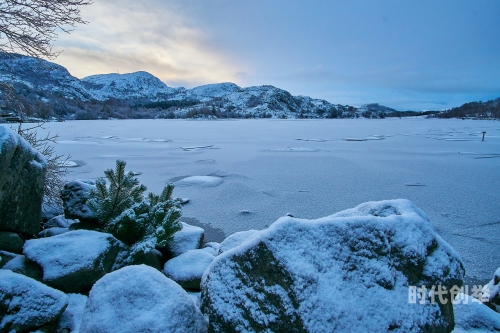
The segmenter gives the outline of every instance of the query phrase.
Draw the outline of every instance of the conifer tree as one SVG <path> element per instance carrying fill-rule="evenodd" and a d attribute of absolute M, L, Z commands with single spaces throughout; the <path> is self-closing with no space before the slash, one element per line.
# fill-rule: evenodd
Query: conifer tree
<path fill-rule="evenodd" d="M 96 190 L 91 192 L 92 199 L 87 202 L 90 209 L 93 210 L 99 221 L 101 227 L 106 229 L 111 221 L 123 212 L 131 207 L 136 203 L 141 203 L 143 199 L 143 194 L 147 188 L 138 181 L 131 172 L 125 175 L 125 170 L 126 162 L 121 160 L 117 160 L 115 170 L 109 169 L 104 172 L 107 179 L 110 183 L 109 190 L 105 180 L 101 178 L 96 181 Z"/>
<path fill-rule="evenodd" d="M 178 220 L 181 216 L 181 205 L 179 200 L 172 198 L 174 184 L 167 184 L 160 195 L 150 193 L 145 198 L 143 194 L 146 190 L 145 186 L 139 183 L 132 173 L 125 174 L 125 162 L 117 159 L 115 170 L 109 169 L 104 172 L 110 184 L 108 189 L 105 179 L 99 179 L 96 183 L 96 189 L 91 192 L 87 204 L 97 217 L 99 221 L 99 230 L 105 232 L 113 234 L 115 237 L 131 247 L 131 251 L 128 261 L 132 262 L 135 258 L 156 248 L 165 247 L 173 238 L 174 233 L 180 230 L 181 226 Z"/>

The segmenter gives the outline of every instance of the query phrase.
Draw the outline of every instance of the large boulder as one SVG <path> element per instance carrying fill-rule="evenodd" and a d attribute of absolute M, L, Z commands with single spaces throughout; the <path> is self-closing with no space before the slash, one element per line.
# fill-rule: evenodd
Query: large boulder
<path fill-rule="evenodd" d="M 213 255 L 202 249 L 197 250 L 190 250 L 166 262 L 164 266 L 164 273 L 170 278 L 176 282 L 182 287 L 186 289 L 190 289 L 199 290 L 202 276 L 206 269 L 214 259 Z"/>
<path fill-rule="evenodd" d="M 484 286 L 482 290 L 482 297 L 485 304 L 496 312 L 500 313 L 500 266 L 495 272 L 493 278 L 489 282 L 489 283 Z"/>
<path fill-rule="evenodd" d="M 126 267 L 106 275 L 94 285 L 89 295 L 79 333 L 108 333 L 162 332 L 195 333 L 206 332 L 207 324 L 202 314 L 190 297 L 180 286 L 155 269 L 145 265 Z"/>
<path fill-rule="evenodd" d="M 81 179 L 71 181 L 66 184 L 61 192 L 61 198 L 63 202 L 64 212 L 64 217 L 68 219 L 78 219 L 82 222 L 88 220 L 93 222 L 97 222 L 97 218 L 91 209 L 86 204 L 91 190 L 96 188 L 94 180 L 85 180 Z"/>
<path fill-rule="evenodd" d="M 461 288 L 464 271 L 462 261 L 456 252 L 436 234 L 431 223 L 424 213 L 406 199 L 365 203 L 355 208 L 316 220 L 304 220 L 283 216 L 267 229 L 254 234 L 244 243 L 216 257 L 203 276 L 202 285 L 202 310 L 209 318 L 210 332 L 282 332 L 452 332 L 454 325 L 451 288 L 457 292 Z M 411 299 L 412 287 L 441 286 L 441 298 L 425 292 L 423 299 Z"/>
<path fill-rule="evenodd" d="M 41 218 L 41 208 L 43 196 L 44 184 L 44 180 L 46 169 L 46 160 L 41 154 L 30 146 L 28 142 L 8 128 L 4 126 L 0 126 L 0 168 L 1 172 L 0 181 L 0 230 L 5 230 L 33 235 L 39 231 Z"/>
<path fill-rule="evenodd" d="M 43 270 L 43 283 L 69 293 L 88 291 L 94 283 L 107 273 L 119 267 L 115 265 L 118 256 L 124 254 L 128 249 L 124 244 L 109 234 L 86 230 L 78 230 L 51 237 L 29 240 L 24 244 L 24 253 L 27 258 L 39 264 Z"/>
<path fill-rule="evenodd" d="M 199 227 L 190 225 L 184 222 L 180 222 L 182 229 L 174 234 L 172 242 L 164 249 L 160 249 L 166 257 L 175 257 L 190 250 L 194 250 L 200 248 L 203 242 L 204 236 L 204 229 Z"/>
<path fill-rule="evenodd" d="M 13 232 L 0 231 L 0 250 L 16 253 L 21 253 L 23 246 L 24 242 L 18 234 Z"/>
<path fill-rule="evenodd" d="M 68 304 L 66 295 L 61 292 L 23 275 L 12 272 L 9 270 L 0 270 L 0 332 L 24 332 L 44 325 L 48 323 L 53 322 L 62 314 Z"/>

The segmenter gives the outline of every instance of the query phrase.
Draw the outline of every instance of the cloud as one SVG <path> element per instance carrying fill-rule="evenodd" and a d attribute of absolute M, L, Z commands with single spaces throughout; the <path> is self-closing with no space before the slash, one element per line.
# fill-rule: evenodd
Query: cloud
<path fill-rule="evenodd" d="M 96 74 L 115 72 L 123 73 L 144 70 L 153 74 L 170 85 L 181 82 L 188 86 L 194 86 L 200 84 L 234 80 L 239 69 L 235 60 L 231 59 L 222 52 L 211 46 L 210 37 L 195 27 L 187 25 L 182 16 L 156 1 L 148 2 L 122 1 L 95 2 L 82 11 L 82 17 L 88 21 L 88 25 L 77 27 L 70 35 L 62 34 L 56 44 L 55 50 L 64 50 L 56 62 L 66 67 L 74 76 L 81 77 Z"/>
<path fill-rule="evenodd" d="M 230 81 L 242 86 L 269 84 L 289 91 L 295 95 L 307 95 L 337 103 L 357 105 L 370 102 L 377 102 L 402 109 L 439 106 L 446 100 L 456 105 L 462 102 L 498 97 L 500 88 L 499 43 L 494 43 L 499 24 L 495 15 L 500 7 L 498 1 L 487 0 L 480 6 L 473 2 L 439 3 L 429 1 L 417 4 L 388 1 L 368 5 L 360 0 L 348 2 L 318 2 L 313 5 L 298 1 L 279 0 L 271 2 L 263 0 L 246 1 L 220 0 L 213 1 L 177 0 L 105 0 L 84 8 L 83 16 L 90 24 L 78 27 L 69 35 L 62 33 L 56 47 L 66 51 L 56 60 L 75 76 L 82 77 L 94 74 L 116 72 L 122 73 L 145 70 L 165 81 L 169 85 L 191 87 L 202 84 Z M 478 14 L 468 15 L 475 10 Z"/>

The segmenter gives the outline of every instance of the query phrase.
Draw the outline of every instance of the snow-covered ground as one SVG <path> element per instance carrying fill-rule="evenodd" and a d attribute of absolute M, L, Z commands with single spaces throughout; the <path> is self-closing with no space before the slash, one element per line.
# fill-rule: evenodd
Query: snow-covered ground
<path fill-rule="evenodd" d="M 46 124 L 44 129 L 60 136 L 56 151 L 61 154 L 71 154 L 71 160 L 81 166 L 69 168 L 68 179 L 101 177 L 105 169 L 114 168 L 116 158 L 127 160 L 127 170 L 135 172 L 149 190 L 159 193 L 167 182 L 178 182 L 173 195 L 191 199 L 183 208 L 183 217 L 192 218 L 185 221 L 203 223 L 208 231 L 208 241 L 217 240 L 236 231 L 264 228 L 287 213 L 299 218 L 313 219 L 329 215 L 367 201 L 400 198 L 409 199 L 428 214 L 440 235 L 454 247 L 464 260 L 469 283 L 486 283 L 500 264 L 500 157 L 500 121 L 448 120 L 412 118 L 375 120 L 362 119 L 320 120 L 231 120 L 218 121 L 162 120 L 73 121 Z M 481 141 L 482 131 L 486 131 L 485 142 Z"/>

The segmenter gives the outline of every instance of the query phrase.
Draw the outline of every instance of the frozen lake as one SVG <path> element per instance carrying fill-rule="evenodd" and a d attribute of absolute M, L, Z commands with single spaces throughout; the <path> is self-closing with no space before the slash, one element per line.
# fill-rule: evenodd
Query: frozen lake
<path fill-rule="evenodd" d="M 114 168 L 116 159 L 127 160 L 127 170 L 139 173 L 138 178 L 150 191 L 159 192 L 168 181 L 176 184 L 174 195 L 189 198 L 190 202 L 183 206 L 183 216 L 188 223 L 202 225 L 207 229 L 207 239 L 220 241 L 223 237 L 237 231 L 264 228 L 288 212 L 295 217 L 313 219 L 329 215 L 367 201 L 401 198 L 408 198 L 429 215 L 440 235 L 454 247 L 464 260 L 469 283 L 486 283 L 500 264 L 500 121 L 448 120 L 413 118 L 374 120 L 363 119 L 321 120 L 237 120 L 220 121 L 164 120 L 73 121 L 46 124 L 44 129 L 60 136 L 56 152 L 68 155 L 81 166 L 69 169 L 68 179 L 101 177 L 105 169 Z M 485 141 L 481 141 L 483 131 L 487 131 Z"/>

